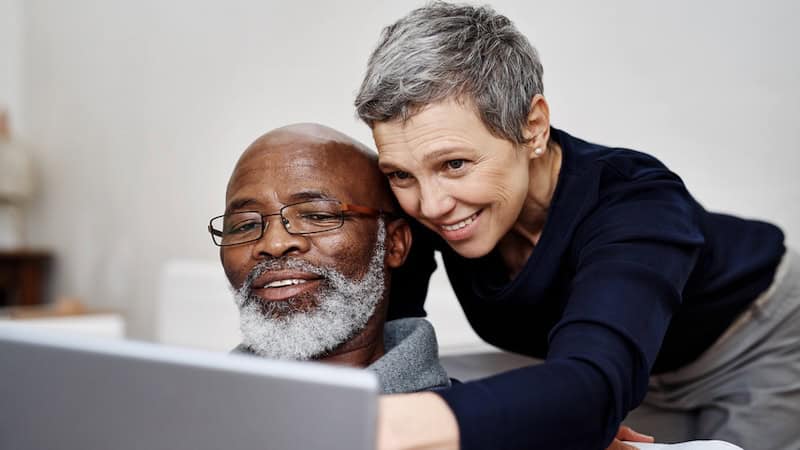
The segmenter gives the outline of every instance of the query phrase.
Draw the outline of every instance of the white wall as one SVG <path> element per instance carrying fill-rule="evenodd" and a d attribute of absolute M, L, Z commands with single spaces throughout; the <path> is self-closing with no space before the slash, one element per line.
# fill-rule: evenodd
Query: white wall
<path fill-rule="evenodd" d="M 256 136 L 274 127 L 297 121 L 320 121 L 370 143 L 368 129 L 354 119 L 352 101 L 369 53 L 382 27 L 422 2 L 391 2 L 141 1 L 137 2 L 76 0 L 67 2 L 33 0 L 22 3 L 24 97 L 28 138 L 35 146 L 44 180 L 43 191 L 30 220 L 34 241 L 58 252 L 57 293 L 79 296 L 94 306 L 126 311 L 133 336 L 151 337 L 158 270 L 166 260 L 178 257 L 217 258 L 205 229 L 207 219 L 222 210 L 226 180 L 238 155 Z M 657 155 L 680 173 L 698 198 L 710 208 L 770 219 L 782 225 L 795 243 L 800 235 L 798 157 L 800 102 L 797 17 L 800 9 L 794 1 L 748 2 L 674 0 L 670 2 L 514 1 L 494 1 L 495 8 L 511 17 L 539 49 L 545 65 L 545 84 L 555 124 L 590 140 L 637 148 Z"/>
<path fill-rule="evenodd" d="M 23 41 L 23 21 L 21 0 L 0 0 L 0 110 L 6 110 L 10 116 L 12 131 L 25 132 L 25 117 L 23 109 Z"/>

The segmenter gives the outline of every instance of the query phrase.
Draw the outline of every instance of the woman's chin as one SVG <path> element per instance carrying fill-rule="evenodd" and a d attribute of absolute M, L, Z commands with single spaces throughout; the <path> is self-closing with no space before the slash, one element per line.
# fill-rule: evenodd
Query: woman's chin
<path fill-rule="evenodd" d="M 479 258 L 485 256 L 491 252 L 495 246 L 495 245 L 487 240 L 476 237 L 468 240 L 451 241 L 447 241 L 448 245 L 458 254 L 463 257 L 471 259 Z"/>

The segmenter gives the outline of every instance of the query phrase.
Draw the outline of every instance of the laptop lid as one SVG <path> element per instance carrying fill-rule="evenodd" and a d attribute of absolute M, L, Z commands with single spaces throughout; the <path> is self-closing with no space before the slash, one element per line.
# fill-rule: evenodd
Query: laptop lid
<path fill-rule="evenodd" d="M 372 450 L 375 444 L 378 384 L 375 375 L 368 371 L 317 363 L 278 361 L 243 355 L 231 355 L 169 347 L 141 342 L 104 340 L 45 332 L 12 325 L 0 326 L 0 449 L 150 450 L 327 449 Z"/>

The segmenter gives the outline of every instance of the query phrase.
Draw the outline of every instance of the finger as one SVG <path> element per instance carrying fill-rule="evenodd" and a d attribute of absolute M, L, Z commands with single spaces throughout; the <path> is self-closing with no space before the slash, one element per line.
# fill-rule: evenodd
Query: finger
<path fill-rule="evenodd" d="M 637 448 L 631 445 L 627 444 L 623 442 L 618 439 L 614 439 L 607 449 L 608 450 L 638 450 Z"/>
<path fill-rule="evenodd" d="M 627 426 L 621 425 L 619 429 L 616 437 L 621 440 L 624 440 L 636 442 L 653 442 L 655 441 L 654 437 L 638 432 Z"/>

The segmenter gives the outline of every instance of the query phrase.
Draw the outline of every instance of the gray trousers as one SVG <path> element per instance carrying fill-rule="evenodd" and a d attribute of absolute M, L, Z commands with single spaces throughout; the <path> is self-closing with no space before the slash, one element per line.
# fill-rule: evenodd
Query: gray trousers
<path fill-rule="evenodd" d="M 642 405 L 630 413 L 624 422 L 638 431 L 653 435 L 658 442 L 674 442 L 698 439 L 716 439 L 731 442 L 747 450 L 800 450 L 800 255 L 789 249 L 779 267 L 772 286 L 753 303 L 716 342 L 695 361 L 677 371 L 651 376 L 648 393 Z"/>

